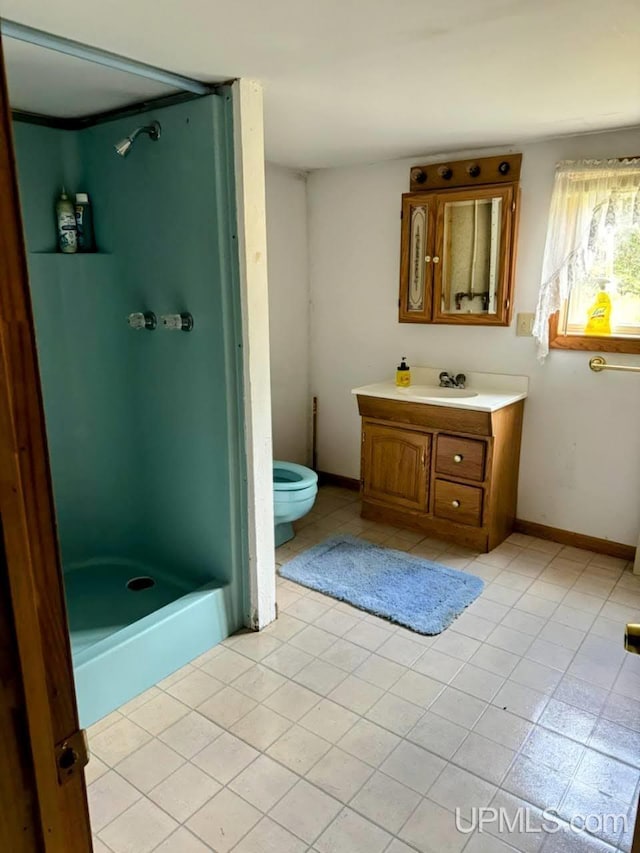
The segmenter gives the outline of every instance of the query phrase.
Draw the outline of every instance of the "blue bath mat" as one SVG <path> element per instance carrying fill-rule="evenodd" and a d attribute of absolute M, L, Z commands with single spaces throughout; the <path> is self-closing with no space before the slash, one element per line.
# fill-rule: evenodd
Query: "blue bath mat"
<path fill-rule="evenodd" d="M 330 538 L 299 555 L 280 568 L 281 576 L 424 634 L 435 635 L 447 628 L 482 591 L 484 584 L 481 578 L 406 553 L 381 547 L 351 536 L 338 536 Z"/>

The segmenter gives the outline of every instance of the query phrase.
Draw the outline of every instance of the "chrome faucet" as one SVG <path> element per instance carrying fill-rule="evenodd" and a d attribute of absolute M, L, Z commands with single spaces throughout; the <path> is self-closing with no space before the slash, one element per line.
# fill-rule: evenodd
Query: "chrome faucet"
<path fill-rule="evenodd" d="M 439 373 L 440 387 L 456 388 L 465 389 L 466 376 L 461 373 L 454 376 L 449 374 L 445 371 Z"/>

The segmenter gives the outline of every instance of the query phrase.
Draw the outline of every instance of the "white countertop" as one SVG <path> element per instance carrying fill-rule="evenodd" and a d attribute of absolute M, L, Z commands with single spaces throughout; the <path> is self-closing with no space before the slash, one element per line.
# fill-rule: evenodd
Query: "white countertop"
<path fill-rule="evenodd" d="M 464 390 L 439 388 L 439 374 L 447 368 L 411 367 L 411 385 L 407 387 L 398 387 L 395 383 L 395 378 L 380 382 L 352 389 L 351 394 L 385 398 L 395 400 L 487 412 L 493 412 L 527 397 L 529 380 L 527 376 L 459 371 L 447 371 L 453 373 L 464 372 L 467 377 Z"/>

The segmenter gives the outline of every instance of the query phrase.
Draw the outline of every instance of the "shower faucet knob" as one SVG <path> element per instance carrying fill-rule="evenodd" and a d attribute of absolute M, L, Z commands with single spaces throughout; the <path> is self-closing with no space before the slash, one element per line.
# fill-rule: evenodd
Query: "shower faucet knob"
<path fill-rule="evenodd" d="M 156 315 L 152 312 L 135 312 L 128 315 L 128 323 L 130 327 L 136 330 L 154 330 L 157 325 L 157 320 Z"/>
<path fill-rule="evenodd" d="M 192 315 L 188 312 L 184 312 L 179 314 L 162 315 L 160 319 L 164 328 L 171 330 L 191 331 L 193 329 L 194 323 Z"/>

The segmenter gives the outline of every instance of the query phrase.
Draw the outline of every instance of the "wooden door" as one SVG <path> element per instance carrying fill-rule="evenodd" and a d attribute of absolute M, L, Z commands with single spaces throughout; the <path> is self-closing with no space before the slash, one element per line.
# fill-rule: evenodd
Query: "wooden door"
<path fill-rule="evenodd" d="M 402 196 L 402 206 L 399 315 L 399 322 L 416 323 L 431 322 L 432 312 L 432 284 L 433 268 L 432 259 L 435 219 L 435 195 L 427 193 L 409 193 Z"/>
<path fill-rule="evenodd" d="M 381 501 L 397 507 L 403 507 L 426 512 L 427 508 L 431 436 L 428 434 L 400 427 L 392 427 L 369 421 L 363 421 L 363 458 L 362 462 L 363 494 L 365 498 Z"/>
<path fill-rule="evenodd" d="M 511 317 L 512 257 L 514 211 L 514 187 L 509 184 L 447 191 L 437 194 L 434 253 L 432 257 L 433 275 L 433 321 L 447 324 L 508 325 Z"/>
<path fill-rule="evenodd" d="M 85 752 L 78 724 L 66 613 L 57 542 L 44 423 L 11 134 L 11 121 L 0 41 L 0 746 L 2 753 L 0 776 L 0 850 L 16 853 L 88 853 L 92 848 L 84 775 Z"/>

